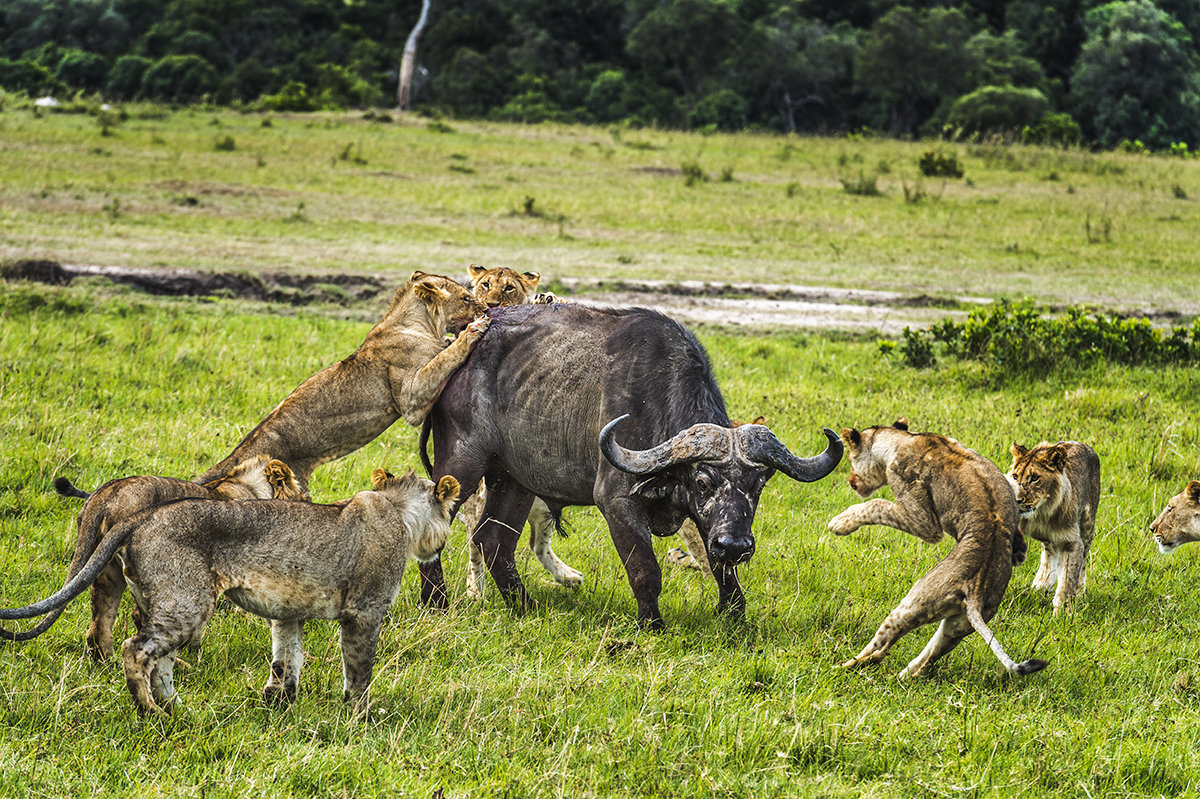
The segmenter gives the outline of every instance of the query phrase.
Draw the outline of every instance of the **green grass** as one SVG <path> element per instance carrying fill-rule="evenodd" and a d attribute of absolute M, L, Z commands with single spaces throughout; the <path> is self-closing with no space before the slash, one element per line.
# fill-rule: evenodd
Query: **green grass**
<path fill-rule="evenodd" d="M 1052 616 L 1048 597 L 1029 592 L 1037 551 L 1018 569 L 993 626 L 1011 655 L 1049 659 L 1045 672 L 1022 680 L 1006 676 L 978 637 L 969 638 L 927 679 L 901 683 L 893 675 L 921 649 L 932 629 L 907 637 L 880 667 L 847 674 L 835 666 L 858 651 L 913 581 L 948 550 L 881 527 L 838 538 L 825 532 L 825 521 L 857 499 L 845 483 L 846 468 L 811 486 L 776 476 L 765 490 L 756 523 L 759 552 L 742 571 L 749 604 L 744 622 L 714 617 L 715 587 L 695 572 L 666 571 L 662 604 L 667 632 L 639 633 L 627 578 L 595 510 L 568 511 L 571 535 L 554 543 L 557 553 L 587 576 L 574 594 L 553 584 L 533 559 L 522 560 L 523 577 L 539 608 L 514 615 L 490 589 L 482 604 L 465 598 L 465 532 L 457 529 L 445 553 L 453 606 L 443 615 L 418 608 L 415 569 L 410 569 L 380 647 L 370 719 L 358 722 L 340 700 L 340 662 L 334 625 L 310 623 L 301 697 L 290 709 L 266 709 L 257 695 L 268 674 L 269 636 L 261 620 L 227 609 L 216 614 L 201 652 L 176 672 L 184 708 L 170 720 L 138 720 L 116 664 L 93 665 L 83 653 L 88 604 L 77 600 L 52 630 L 35 642 L 0 649 L 0 794 L 151 796 L 444 796 L 1195 796 L 1200 785 L 1200 600 L 1195 589 L 1200 547 L 1161 557 L 1147 538 L 1146 523 L 1200 466 L 1196 369 L 1099 368 L 1058 372 L 1043 382 L 1004 381 L 970 364 L 917 372 L 881 358 L 872 341 L 809 335 L 738 336 L 709 329 L 701 332 L 735 418 L 762 415 L 793 451 L 808 455 L 823 445 L 820 426 L 865 426 L 907 415 L 915 429 L 943 431 L 1007 467 L 1009 443 L 1073 437 L 1091 443 L 1102 456 L 1102 499 L 1086 594 L 1074 616 Z M 51 480 L 61 473 L 87 489 L 113 477 L 142 473 L 193 476 L 220 458 L 298 382 L 357 347 L 370 322 L 226 301 L 152 300 L 90 284 L 59 289 L 4 283 L 0 296 L 0 605 L 24 604 L 57 588 L 70 557 L 78 502 L 57 498 Z M 316 500 L 332 500 L 365 488 L 374 466 L 416 466 L 416 431 L 399 425 L 359 452 L 318 470 L 312 489 Z M 132 631 L 122 611 L 117 639 Z M 656 541 L 660 555 L 677 541 Z"/>
<path fill-rule="evenodd" d="M 1054 303 L 1086 301 L 1123 309 L 1200 308 L 1193 232 L 1200 218 L 1200 161 L 1032 147 L 721 134 L 708 136 L 672 131 L 456 122 L 452 131 L 410 115 L 386 125 L 354 114 L 272 115 L 270 127 L 259 114 L 133 106 L 107 137 L 89 114 L 40 114 L 11 97 L 0 114 L 0 259 L 49 258 L 69 263 L 243 269 L 406 273 L 413 268 L 458 273 L 471 261 L 535 269 L 554 277 L 622 277 L 730 280 L 894 289 L 934 295 L 1035 296 Z M 966 171 L 962 180 L 919 179 L 917 162 L 932 145 L 955 155 Z M 882 196 L 848 195 L 841 180 L 875 179 Z M 713 180 L 686 181 L 683 167 L 695 167 Z M 923 199 L 906 203 L 903 188 L 920 184 Z M 216 147 L 232 137 L 233 151 Z M 530 197 L 537 214 L 523 212 Z"/>

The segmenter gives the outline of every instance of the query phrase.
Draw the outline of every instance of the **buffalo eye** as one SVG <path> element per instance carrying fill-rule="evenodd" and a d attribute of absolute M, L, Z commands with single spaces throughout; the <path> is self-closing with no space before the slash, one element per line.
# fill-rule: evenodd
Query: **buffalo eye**
<path fill-rule="evenodd" d="M 703 492 L 711 492 L 715 487 L 715 482 L 711 476 L 704 470 L 697 470 L 695 477 L 696 484 Z"/>

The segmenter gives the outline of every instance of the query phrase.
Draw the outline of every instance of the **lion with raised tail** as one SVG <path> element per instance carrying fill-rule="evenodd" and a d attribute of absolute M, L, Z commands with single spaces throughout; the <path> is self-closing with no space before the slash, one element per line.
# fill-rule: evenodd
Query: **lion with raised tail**
<path fill-rule="evenodd" d="M 883 622 L 874 637 L 857 656 L 841 665 L 850 668 L 880 661 L 899 638 L 925 624 L 940 622 L 936 632 L 921 653 L 900 673 L 904 677 L 919 676 L 973 631 L 979 633 L 1008 672 L 1023 675 L 1038 672 L 1048 664 L 1042 660 L 1015 661 L 1008 656 L 987 624 L 995 614 L 1011 577 L 1013 565 L 1013 540 L 1018 524 L 1015 498 L 1004 476 L 994 464 L 950 438 L 930 433 L 911 433 L 903 419 L 888 427 L 869 427 L 864 430 L 844 429 L 840 433 L 851 461 L 850 487 L 864 499 L 886 484 L 891 486 L 896 501 L 876 499 L 852 506 L 829 521 L 829 531 L 844 536 L 867 524 L 888 525 L 932 543 L 949 534 L 956 542 L 946 557 L 916 582 L 908 594 Z"/>

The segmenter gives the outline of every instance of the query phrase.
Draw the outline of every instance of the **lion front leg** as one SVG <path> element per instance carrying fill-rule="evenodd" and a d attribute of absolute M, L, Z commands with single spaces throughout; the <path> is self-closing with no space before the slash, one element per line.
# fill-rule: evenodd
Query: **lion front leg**
<path fill-rule="evenodd" d="M 271 704 L 289 703 L 295 700 L 298 692 L 299 677 L 305 660 L 305 655 L 302 645 L 303 621 L 284 622 L 271 619 L 272 649 L 271 673 L 263 690 L 263 698 L 266 703 Z"/>
<path fill-rule="evenodd" d="M 390 369 L 391 390 L 395 406 L 406 422 L 415 427 L 420 425 L 440 395 L 442 388 L 453 372 L 466 360 L 475 344 L 488 328 L 491 320 L 486 317 L 479 317 L 468 325 L 451 344 L 440 351 L 414 374 L 409 370 L 394 367 Z"/>
<path fill-rule="evenodd" d="M 1058 586 L 1053 599 L 1053 607 L 1056 612 L 1062 610 L 1071 611 L 1074 600 L 1084 590 L 1086 578 L 1086 549 L 1076 541 L 1058 553 L 1057 570 Z"/>
<path fill-rule="evenodd" d="M 847 535 L 865 525 L 881 525 L 891 527 L 918 537 L 930 543 L 935 543 L 941 540 L 943 534 L 939 525 L 926 514 L 912 511 L 900 503 L 881 499 L 875 499 L 852 506 L 836 516 L 828 524 L 828 530 L 837 535 Z"/>

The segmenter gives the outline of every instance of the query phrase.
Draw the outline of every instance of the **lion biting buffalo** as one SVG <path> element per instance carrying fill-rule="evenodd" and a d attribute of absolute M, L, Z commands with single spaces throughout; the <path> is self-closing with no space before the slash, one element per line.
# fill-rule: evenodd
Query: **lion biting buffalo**
<path fill-rule="evenodd" d="M 718 608 L 739 611 L 745 606 L 735 567 L 750 558 L 756 547 L 751 527 L 762 489 L 776 470 L 804 483 L 822 479 L 838 465 L 843 449 L 837 434 L 826 428 L 827 447 L 811 459 L 794 456 L 767 428 L 757 424 L 733 428 L 703 347 L 689 331 L 664 315 L 648 309 L 606 309 L 554 304 L 493 308 L 489 333 L 447 383 L 428 417 L 434 449 L 433 479 L 452 474 L 468 490 L 485 478 L 488 497 L 473 537 L 499 590 L 514 604 L 529 602 L 516 568 L 515 549 L 519 532 L 536 496 L 557 511 L 568 505 L 596 505 L 605 518 L 637 601 L 639 624 L 656 629 L 664 624 L 658 605 L 662 573 L 651 545 L 652 535 L 673 535 L 687 518 L 692 519 L 701 533 L 719 590 Z M 435 603 L 446 601 L 445 585 L 440 566 L 434 562 L 422 564 L 422 598 Z"/>

